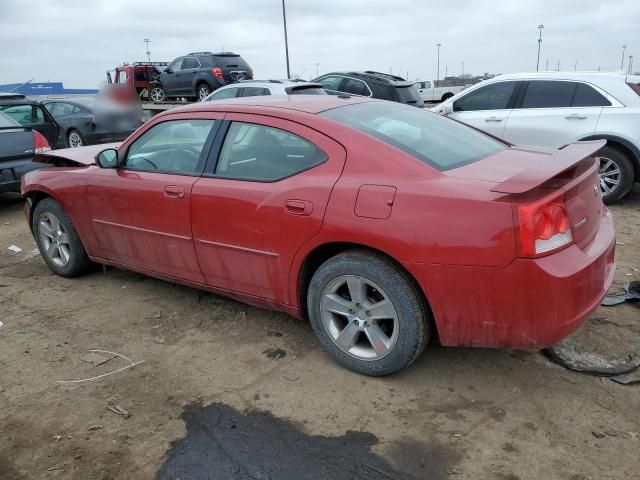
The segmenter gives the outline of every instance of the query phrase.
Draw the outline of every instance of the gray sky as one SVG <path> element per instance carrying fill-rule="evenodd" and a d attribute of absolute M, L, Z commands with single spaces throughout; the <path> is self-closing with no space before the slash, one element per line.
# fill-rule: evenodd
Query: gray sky
<path fill-rule="evenodd" d="M 640 6 L 637 0 L 458 0 L 454 1 L 386 0 L 287 0 L 291 71 L 305 78 L 315 77 L 317 61 L 320 73 L 344 69 L 372 69 L 417 78 L 436 78 L 436 43 L 442 43 L 440 69 L 443 77 L 446 65 L 449 73 L 460 73 L 464 61 L 466 73 L 530 71 L 536 67 L 538 24 L 544 24 L 541 68 L 555 69 L 559 58 L 561 69 L 573 69 L 577 59 L 579 70 L 619 70 L 623 44 L 629 45 L 625 56 L 635 55 L 635 70 L 640 70 Z M 105 71 L 124 61 L 146 60 L 144 38 L 151 38 L 152 60 L 170 60 L 191 51 L 224 49 L 240 53 L 253 68 L 256 78 L 284 78 L 286 74 L 280 0 L 175 1 L 75 0 L 0 0 L 0 48 L 3 66 L 0 70 L 0 84 L 27 81 L 63 81 L 66 87 L 96 87 L 105 77 Z"/>

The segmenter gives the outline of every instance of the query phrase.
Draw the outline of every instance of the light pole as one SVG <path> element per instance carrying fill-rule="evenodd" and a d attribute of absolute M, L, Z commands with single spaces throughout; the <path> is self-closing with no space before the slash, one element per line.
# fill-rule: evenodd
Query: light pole
<path fill-rule="evenodd" d="M 440 48 L 442 45 L 441 43 L 437 43 L 436 45 L 437 49 L 437 75 L 436 82 L 440 81 L 439 80 L 439 68 L 440 52 Z"/>
<path fill-rule="evenodd" d="M 634 72 L 632 71 L 633 65 L 633 57 L 631 54 L 629 57 L 629 61 L 628 74 L 630 75 Z"/>
<path fill-rule="evenodd" d="M 319 67 L 319 62 L 316 62 L 316 78 L 318 77 Z"/>
<path fill-rule="evenodd" d="M 286 15 L 285 0 L 282 0 L 282 9 L 283 19 L 284 31 L 285 47 L 286 59 L 287 75 L 287 79 L 291 79 L 290 72 L 289 54 L 288 47 L 287 27 L 286 20 Z"/>
<path fill-rule="evenodd" d="M 623 70 L 624 66 L 624 59 L 625 51 L 627 47 L 628 46 L 624 45 L 622 47 L 622 55 L 621 66 L 621 70 Z"/>
<path fill-rule="evenodd" d="M 539 30 L 538 49 L 537 60 L 537 64 L 536 71 L 539 71 L 539 65 L 541 48 L 542 38 L 542 30 L 545 26 L 543 24 L 539 24 L 538 28 Z"/>
<path fill-rule="evenodd" d="M 151 43 L 151 40 L 145 37 L 144 42 L 146 45 L 146 54 L 148 58 L 149 63 L 150 61 L 150 55 L 151 53 L 149 49 L 149 43 Z"/>
<path fill-rule="evenodd" d="M 574 62 L 574 71 L 577 71 L 577 66 L 578 62 L 576 59 Z"/>

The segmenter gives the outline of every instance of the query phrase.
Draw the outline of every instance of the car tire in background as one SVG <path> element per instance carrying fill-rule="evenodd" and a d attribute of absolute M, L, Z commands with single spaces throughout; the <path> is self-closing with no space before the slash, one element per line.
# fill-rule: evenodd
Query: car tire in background
<path fill-rule="evenodd" d="M 453 97 L 453 94 L 448 92 L 443 95 L 441 99 L 441 102 L 443 102 L 452 97 Z"/>
<path fill-rule="evenodd" d="M 425 302 L 410 278 L 394 263 L 381 255 L 364 250 L 349 250 L 333 257 L 322 264 L 313 275 L 307 293 L 307 304 L 310 321 L 313 329 L 323 347 L 339 364 L 359 373 L 372 376 L 380 376 L 392 374 L 408 366 L 421 354 L 429 340 L 431 332 L 431 315 Z"/>
<path fill-rule="evenodd" d="M 154 84 L 149 86 L 149 98 L 155 103 L 163 102 L 166 98 L 166 94 L 163 88 L 160 84 Z"/>
<path fill-rule="evenodd" d="M 73 277 L 88 271 L 93 264 L 89 259 L 71 220 L 58 202 L 51 198 L 47 198 L 37 203 L 32 216 L 32 230 L 40 252 L 46 263 L 53 272 L 64 277 Z"/>
<path fill-rule="evenodd" d="M 210 94 L 212 90 L 211 89 L 207 83 L 202 82 L 197 85 L 196 89 L 197 97 L 197 101 L 202 101 Z"/>
<path fill-rule="evenodd" d="M 609 204 L 619 200 L 628 194 L 633 186 L 634 180 L 634 169 L 630 157 L 615 147 L 607 145 L 598 152 L 597 157 L 599 162 L 598 175 L 599 173 L 600 186 L 604 203 Z"/>
<path fill-rule="evenodd" d="M 70 129 L 67 135 L 67 146 L 70 148 L 78 148 L 86 145 L 85 141 L 79 131 L 74 129 Z"/>

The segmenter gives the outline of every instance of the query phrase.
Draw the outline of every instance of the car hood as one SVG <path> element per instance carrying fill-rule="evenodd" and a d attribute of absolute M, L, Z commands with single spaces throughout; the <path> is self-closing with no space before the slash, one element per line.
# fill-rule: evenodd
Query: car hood
<path fill-rule="evenodd" d="M 87 166 L 96 164 L 95 157 L 102 151 L 109 148 L 118 148 L 121 143 L 109 143 L 107 144 L 102 144 L 76 148 L 71 148 L 55 150 L 35 155 L 33 161 L 43 163 L 51 164 L 57 166 Z"/>

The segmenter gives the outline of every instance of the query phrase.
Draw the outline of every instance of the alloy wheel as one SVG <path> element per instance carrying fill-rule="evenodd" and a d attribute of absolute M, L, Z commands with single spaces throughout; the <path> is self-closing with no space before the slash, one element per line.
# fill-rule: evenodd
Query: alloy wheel
<path fill-rule="evenodd" d="M 68 141 L 69 145 L 71 148 L 75 148 L 82 147 L 84 144 L 82 138 L 78 132 L 74 131 L 73 131 L 69 134 Z"/>
<path fill-rule="evenodd" d="M 329 283 L 323 292 L 320 304 L 321 316 L 323 325 L 332 340 L 342 351 L 360 360 L 372 361 L 382 359 L 391 352 L 398 341 L 399 327 L 398 315 L 392 302 L 382 289 L 374 283 L 366 278 L 358 275 L 341 275 Z"/>
<path fill-rule="evenodd" d="M 50 261 L 59 267 L 64 267 L 69 263 L 70 255 L 69 237 L 58 217 L 50 212 L 43 212 L 38 219 L 38 229 L 39 237 L 44 253 Z"/>
<path fill-rule="evenodd" d="M 159 87 L 153 87 L 150 91 L 149 95 L 151 99 L 155 102 L 160 102 L 164 100 L 165 98 L 165 94 L 163 89 Z"/>
<path fill-rule="evenodd" d="M 622 178 L 622 174 L 620 168 L 612 159 L 605 157 L 598 157 L 599 165 L 598 172 L 601 191 L 603 195 L 609 195 L 617 189 L 620 184 Z"/>
<path fill-rule="evenodd" d="M 203 85 L 204 86 L 199 87 L 198 92 L 198 96 L 200 101 L 204 100 L 208 95 L 209 95 L 210 91 L 208 87 Z"/>

